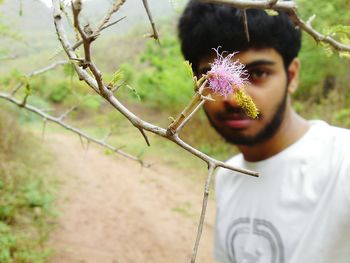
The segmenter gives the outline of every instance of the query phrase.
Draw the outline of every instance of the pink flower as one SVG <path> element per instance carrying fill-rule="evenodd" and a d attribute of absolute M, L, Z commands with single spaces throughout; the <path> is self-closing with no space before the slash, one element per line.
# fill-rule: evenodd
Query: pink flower
<path fill-rule="evenodd" d="M 238 61 L 232 61 L 233 56 L 237 53 L 228 54 L 227 56 L 223 56 L 225 52 L 219 53 L 219 47 L 213 50 L 217 53 L 217 57 L 211 65 L 211 70 L 207 72 L 207 77 L 209 84 L 210 89 L 214 92 L 219 94 L 225 97 L 225 98 L 237 89 L 241 88 L 248 79 L 248 72 L 243 68 L 246 66 Z"/>

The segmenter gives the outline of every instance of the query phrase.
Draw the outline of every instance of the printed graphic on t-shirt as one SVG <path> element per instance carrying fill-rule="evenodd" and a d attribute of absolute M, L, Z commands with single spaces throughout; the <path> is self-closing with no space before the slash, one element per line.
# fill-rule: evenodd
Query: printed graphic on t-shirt
<path fill-rule="evenodd" d="M 254 218 L 239 218 L 234 220 L 229 227 L 226 238 L 226 250 L 232 263 L 285 263 L 283 242 L 279 233 L 272 223 L 266 220 Z"/>

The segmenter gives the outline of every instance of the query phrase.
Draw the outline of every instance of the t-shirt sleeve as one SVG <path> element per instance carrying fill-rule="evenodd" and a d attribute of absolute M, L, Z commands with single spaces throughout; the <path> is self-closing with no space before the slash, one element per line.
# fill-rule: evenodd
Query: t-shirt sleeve
<path fill-rule="evenodd" d="M 339 160 L 340 186 L 345 196 L 349 209 L 350 207 L 350 131 L 348 130 L 342 129 L 340 135 L 337 139 L 337 146 L 338 151 L 336 155 Z"/>
<path fill-rule="evenodd" d="M 346 157 L 341 165 L 340 172 L 340 178 L 341 182 L 340 186 L 345 195 L 345 197 L 350 209 L 350 152 L 349 155 Z"/>

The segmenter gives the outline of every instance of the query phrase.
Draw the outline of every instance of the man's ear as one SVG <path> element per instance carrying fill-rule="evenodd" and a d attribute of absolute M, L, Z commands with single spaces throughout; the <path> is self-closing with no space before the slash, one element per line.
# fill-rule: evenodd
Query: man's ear
<path fill-rule="evenodd" d="M 288 75 L 289 79 L 288 92 L 291 94 L 295 92 L 297 90 L 299 82 L 299 75 L 300 65 L 300 61 L 298 58 L 294 58 L 288 67 Z"/>

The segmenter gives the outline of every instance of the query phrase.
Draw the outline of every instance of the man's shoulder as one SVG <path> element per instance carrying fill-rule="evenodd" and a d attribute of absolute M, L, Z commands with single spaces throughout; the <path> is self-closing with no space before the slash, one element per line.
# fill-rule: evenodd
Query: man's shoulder
<path fill-rule="evenodd" d="M 332 142 L 335 146 L 339 147 L 343 147 L 350 144 L 350 130 L 348 129 L 335 126 L 329 124 L 323 121 L 315 120 L 317 121 L 310 121 L 311 127 L 313 130 L 313 134 L 312 138 L 317 138 L 325 142 Z"/>
<path fill-rule="evenodd" d="M 313 154 L 314 157 L 319 156 L 323 156 L 327 155 L 327 158 L 333 160 L 332 164 L 336 166 L 343 165 L 345 161 L 345 163 L 350 164 L 350 130 L 348 129 L 330 125 L 325 122 L 321 121 L 317 121 L 317 123 L 313 125 L 313 135 L 311 141 L 308 145 L 308 147 Z"/>
<path fill-rule="evenodd" d="M 345 148 L 350 145 L 350 130 L 345 128 L 335 126 L 327 124 L 326 123 L 327 130 L 328 131 L 326 131 L 329 138 L 334 142 L 334 146 L 338 148 Z"/>

